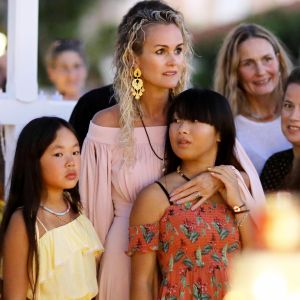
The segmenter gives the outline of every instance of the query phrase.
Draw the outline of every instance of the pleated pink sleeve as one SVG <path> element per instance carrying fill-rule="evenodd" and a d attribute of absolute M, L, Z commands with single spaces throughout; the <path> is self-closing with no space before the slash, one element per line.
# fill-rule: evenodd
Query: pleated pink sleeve
<path fill-rule="evenodd" d="M 100 127 L 92 123 L 90 123 L 89 131 L 83 145 L 81 156 L 81 168 L 79 186 L 80 194 L 84 209 L 84 212 L 91 221 L 103 245 L 105 244 L 106 237 L 113 220 L 114 213 L 111 192 L 111 170 L 112 146 L 106 138 L 107 133 L 102 131 L 106 128 Z"/>
<path fill-rule="evenodd" d="M 254 222 L 259 225 L 257 217 L 261 210 L 265 208 L 265 204 L 266 202 L 264 192 L 257 172 L 254 166 L 243 148 L 236 138 L 235 149 L 235 153 L 236 157 L 247 174 L 249 178 L 250 184 L 251 194 L 249 191 L 241 175 L 237 172 L 240 191 L 241 196 L 243 201 L 247 206 L 250 210 L 250 214 Z"/>

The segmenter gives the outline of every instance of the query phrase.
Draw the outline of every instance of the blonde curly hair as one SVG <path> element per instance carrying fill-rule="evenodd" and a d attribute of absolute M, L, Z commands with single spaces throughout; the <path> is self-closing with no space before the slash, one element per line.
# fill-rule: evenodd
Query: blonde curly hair
<path fill-rule="evenodd" d="M 226 97 L 229 101 L 234 115 L 247 113 L 249 110 L 248 102 L 244 92 L 239 83 L 238 76 L 239 59 L 238 48 L 241 43 L 251 38 L 262 38 L 268 41 L 272 46 L 276 55 L 277 55 L 279 63 L 280 80 L 275 92 L 275 96 L 278 103 L 281 101 L 283 94 L 283 88 L 288 75 L 291 69 L 292 64 L 283 46 L 277 38 L 269 31 L 263 27 L 256 24 L 241 24 L 232 29 L 226 37 L 218 53 L 214 77 L 214 89 Z"/>
<path fill-rule="evenodd" d="M 137 108 L 134 102 L 131 91 L 132 73 L 134 66 L 134 57 L 142 53 L 145 39 L 145 32 L 146 26 L 157 24 L 175 24 L 181 31 L 185 47 L 185 59 L 182 74 L 177 86 L 170 92 L 170 96 L 176 95 L 185 89 L 189 81 L 190 70 L 190 59 L 192 56 L 192 49 L 190 36 L 185 26 L 182 14 L 161 1 L 155 1 L 141 1 L 134 5 L 123 18 L 118 28 L 118 34 L 114 62 L 116 70 L 114 81 L 114 85 L 115 97 L 120 107 L 120 125 L 121 131 L 120 142 L 123 147 L 125 157 L 130 160 L 134 159 L 133 147 L 134 143 L 133 131 L 134 125 L 134 121 L 137 116 Z"/>

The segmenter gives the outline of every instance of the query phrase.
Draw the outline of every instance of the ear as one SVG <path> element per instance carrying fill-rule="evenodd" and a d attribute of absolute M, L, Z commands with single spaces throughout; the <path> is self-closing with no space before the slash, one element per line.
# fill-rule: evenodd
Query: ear
<path fill-rule="evenodd" d="M 139 59 L 140 58 L 136 55 L 134 55 L 133 58 L 133 63 L 134 69 L 138 68 L 140 64 Z"/>
<path fill-rule="evenodd" d="M 221 142 L 221 139 L 220 134 L 221 133 L 217 132 L 217 137 L 216 141 L 219 142 Z"/>
<path fill-rule="evenodd" d="M 52 82 L 54 82 L 56 76 L 54 68 L 50 66 L 47 67 L 47 72 L 49 80 Z"/>

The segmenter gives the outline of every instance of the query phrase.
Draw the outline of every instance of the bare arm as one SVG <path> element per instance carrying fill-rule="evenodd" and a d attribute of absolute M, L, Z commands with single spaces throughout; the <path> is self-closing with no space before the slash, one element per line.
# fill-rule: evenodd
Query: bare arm
<path fill-rule="evenodd" d="M 155 284 L 154 282 L 157 278 L 157 266 L 156 251 L 150 251 L 146 253 L 134 253 L 131 257 L 131 289 L 130 287 L 131 300 L 153 300 L 158 292 L 154 290 Z M 153 224 L 159 221 L 162 215 L 169 204 L 164 194 L 156 184 L 153 184 L 142 191 L 138 196 L 131 213 L 130 222 L 130 226 L 145 224 Z"/>
<path fill-rule="evenodd" d="M 27 271 L 27 262 L 29 247 L 29 243 L 25 225 L 23 217 L 21 210 L 17 210 L 13 215 L 11 219 L 4 239 L 3 260 L 3 295 L 5 300 L 22 300 L 26 299 L 27 292 L 29 285 L 29 281 Z"/>
<path fill-rule="evenodd" d="M 240 234 L 243 249 L 253 246 L 253 236 L 254 224 L 249 214 L 249 209 L 243 202 L 239 190 L 238 182 L 236 174 L 237 171 L 234 167 L 222 165 L 210 169 L 212 176 L 221 180 L 224 184 L 224 188 L 220 192 L 224 200 L 225 200 L 229 207 L 233 208 L 235 206 L 244 206 L 240 209 L 246 212 L 235 214 L 235 216 Z"/>

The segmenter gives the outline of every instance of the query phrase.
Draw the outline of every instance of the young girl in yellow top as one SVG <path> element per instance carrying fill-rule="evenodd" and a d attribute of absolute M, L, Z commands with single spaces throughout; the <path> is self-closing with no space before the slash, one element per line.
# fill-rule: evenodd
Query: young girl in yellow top
<path fill-rule="evenodd" d="M 103 248 L 90 222 L 81 212 L 81 206 L 77 186 L 80 164 L 80 151 L 78 141 L 71 126 L 65 121 L 56 117 L 42 117 L 31 121 L 23 129 L 18 139 L 12 172 L 11 182 L 9 195 L 1 226 L 0 239 L 0 246 L 3 266 L 3 295 L 5 300 L 32 299 L 47 299 L 56 300 L 79 299 L 83 300 L 95 297 L 98 291 L 96 278 L 97 262 Z"/>

